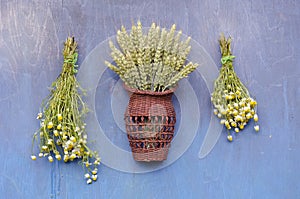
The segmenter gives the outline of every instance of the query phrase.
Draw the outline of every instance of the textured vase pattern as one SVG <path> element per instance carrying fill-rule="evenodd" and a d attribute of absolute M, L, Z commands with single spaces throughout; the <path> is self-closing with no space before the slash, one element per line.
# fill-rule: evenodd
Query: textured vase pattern
<path fill-rule="evenodd" d="M 166 159 L 168 152 L 174 133 L 174 129 L 176 121 L 176 115 L 172 101 L 173 90 L 169 90 L 165 92 L 142 91 L 134 90 L 131 94 L 128 106 L 125 113 L 125 119 L 127 135 L 134 159 L 137 161 L 162 161 Z"/>

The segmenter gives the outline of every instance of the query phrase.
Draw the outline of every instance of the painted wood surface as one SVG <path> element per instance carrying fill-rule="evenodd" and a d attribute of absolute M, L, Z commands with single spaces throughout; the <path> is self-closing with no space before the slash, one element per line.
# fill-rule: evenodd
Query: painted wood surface
<path fill-rule="evenodd" d="M 300 55 L 300 3 L 296 0 L 250 0 L 246 1 L 232 0 L 204 0 L 166 1 L 122 0 L 42 1 L 0 0 L 0 152 L 0 198 L 144 198 L 148 199 L 161 198 L 300 198 L 300 138 L 299 133 L 300 65 L 299 61 Z M 128 28 L 139 18 L 145 26 L 149 26 L 153 21 L 162 26 L 169 27 L 174 23 L 186 34 L 190 36 L 202 46 L 219 67 L 220 54 L 217 40 L 221 31 L 233 37 L 233 52 L 236 56 L 235 63 L 236 72 L 258 101 L 258 111 L 260 118 L 261 131 L 257 134 L 249 127 L 239 134 L 233 143 L 226 142 L 226 134 L 224 130 L 214 149 L 203 159 L 198 159 L 198 152 L 207 131 L 211 108 L 208 90 L 201 76 L 194 74 L 189 79 L 190 84 L 195 85 L 201 114 L 200 127 L 192 143 L 181 157 L 169 166 L 156 171 L 138 174 L 119 171 L 104 164 L 100 166 L 99 180 L 91 186 L 85 185 L 82 168 L 75 163 L 67 164 L 60 162 L 49 163 L 45 158 L 34 162 L 30 159 L 32 134 L 37 130 L 39 123 L 35 118 L 42 100 L 48 93 L 47 89 L 61 71 L 63 43 L 67 36 L 72 35 L 76 37 L 79 43 L 79 66 L 96 46 L 111 36 L 123 25 Z M 99 154 L 111 152 L 103 150 Z"/>

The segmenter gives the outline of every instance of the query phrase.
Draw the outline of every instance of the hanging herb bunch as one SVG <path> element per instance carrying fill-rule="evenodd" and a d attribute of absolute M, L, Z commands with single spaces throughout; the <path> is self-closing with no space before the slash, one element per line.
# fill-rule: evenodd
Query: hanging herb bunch
<path fill-rule="evenodd" d="M 49 161 L 53 163 L 54 159 L 61 160 L 65 162 L 70 162 L 78 159 L 86 171 L 85 176 L 88 184 L 89 184 L 97 180 L 98 165 L 100 164 L 100 158 L 97 153 L 91 150 L 87 145 L 87 134 L 85 130 L 85 123 L 83 122 L 83 118 L 88 111 L 88 110 L 80 95 L 85 93 L 77 81 L 75 75 L 77 72 L 77 44 L 73 37 L 70 37 L 66 40 L 63 53 L 64 61 L 61 74 L 58 77 L 52 84 L 51 93 L 44 101 L 41 106 L 41 112 L 36 116 L 40 121 L 40 129 L 33 135 L 33 146 L 35 141 L 38 142 L 39 148 L 39 152 L 38 157 L 47 157 Z M 36 156 L 32 152 L 31 160 L 36 160 Z"/>
<path fill-rule="evenodd" d="M 256 122 L 254 127 L 255 131 L 259 131 L 258 119 L 257 110 L 257 103 L 250 95 L 247 89 L 240 80 L 236 74 L 234 70 L 233 63 L 233 59 L 236 57 L 232 55 L 231 50 L 231 38 L 226 39 L 222 33 L 219 42 L 222 55 L 221 61 L 222 65 L 219 76 L 216 80 L 214 86 L 214 91 L 212 94 L 211 100 L 214 106 L 214 114 L 221 118 L 220 123 L 224 125 L 228 129 L 228 134 L 227 139 L 232 142 L 233 138 L 232 133 L 233 132 L 237 133 L 244 129 L 248 122 L 252 119 Z"/>

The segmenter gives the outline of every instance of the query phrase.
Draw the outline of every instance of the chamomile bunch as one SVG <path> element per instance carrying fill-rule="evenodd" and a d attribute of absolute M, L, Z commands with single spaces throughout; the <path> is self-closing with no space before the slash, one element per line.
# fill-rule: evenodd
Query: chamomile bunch
<path fill-rule="evenodd" d="M 228 135 L 227 138 L 229 142 L 233 140 L 232 132 L 237 133 L 244 129 L 244 128 L 251 119 L 253 119 L 255 123 L 254 127 L 255 131 L 259 131 L 258 119 L 257 110 L 257 104 L 256 100 L 251 97 L 248 90 L 240 80 L 236 74 L 234 70 L 233 63 L 233 59 L 236 57 L 232 55 L 231 50 L 231 38 L 226 39 L 222 33 L 219 42 L 222 55 L 221 61 L 222 65 L 219 76 L 215 81 L 214 86 L 214 90 L 211 97 L 211 100 L 214 106 L 214 114 L 220 118 L 220 123 L 226 127 L 228 131 Z"/>
<path fill-rule="evenodd" d="M 37 118 L 40 122 L 40 127 L 33 137 L 33 144 L 38 141 L 39 150 L 38 157 L 47 157 L 48 161 L 53 163 L 54 159 L 61 160 L 65 162 L 71 162 L 78 159 L 80 164 L 84 167 L 86 173 L 84 176 L 88 185 L 97 179 L 98 166 L 100 163 L 100 158 L 97 152 L 91 150 L 87 145 L 87 134 L 85 128 L 86 125 L 83 120 L 85 115 L 88 111 L 88 109 L 81 97 L 84 93 L 84 91 L 80 86 L 76 79 L 75 75 L 77 72 L 77 43 L 72 36 L 66 39 L 63 53 L 64 61 L 61 74 L 58 77 L 52 84 L 51 92 L 42 104 L 40 113 L 38 113 Z M 31 159 L 35 161 L 37 156 L 32 154 Z"/>

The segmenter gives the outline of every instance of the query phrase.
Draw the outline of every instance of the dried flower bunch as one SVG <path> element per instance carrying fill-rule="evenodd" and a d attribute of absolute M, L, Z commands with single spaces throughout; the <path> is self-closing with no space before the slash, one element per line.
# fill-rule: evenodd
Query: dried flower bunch
<path fill-rule="evenodd" d="M 111 55 L 116 64 L 116 66 L 106 61 L 106 65 L 111 69 L 117 73 L 127 86 L 141 90 L 149 90 L 159 92 L 167 90 L 175 86 L 179 80 L 185 77 L 196 69 L 197 64 L 190 62 L 185 65 L 191 46 L 189 45 L 190 37 L 183 41 L 179 41 L 182 34 L 179 30 L 175 35 L 176 27 L 174 24 L 168 32 L 165 28 L 161 28 L 154 23 L 151 26 L 147 34 L 143 33 L 142 23 L 138 20 L 137 25 L 133 25 L 129 34 L 123 26 L 121 28 L 117 33 L 117 41 L 121 50 L 117 49 L 111 40 L 109 44 L 112 51 Z"/>
<path fill-rule="evenodd" d="M 250 95 L 247 89 L 240 80 L 236 74 L 234 70 L 233 63 L 234 56 L 232 55 L 230 46 L 231 44 L 231 38 L 226 39 L 224 35 L 222 34 L 219 41 L 222 57 L 221 61 L 222 65 L 219 76 L 216 80 L 214 86 L 214 91 L 212 94 L 211 100 L 215 108 L 214 113 L 221 119 L 220 123 L 225 125 L 228 130 L 228 134 L 227 139 L 230 141 L 234 140 L 230 131 L 232 129 L 237 133 L 241 131 L 252 118 L 256 123 L 258 120 L 258 116 L 256 112 L 257 103 Z M 259 132 L 259 125 L 255 123 L 254 129 Z"/>
<path fill-rule="evenodd" d="M 88 112 L 87 108 L 81 97 L 84 92 L 77 81 L 75 75 L 77 71 L 76 69 L 77 55 L 77 44 L 73 37 L 69 37 L 66 41 L 63 53 L 64 61 L 61 74 L 59 76 L 52 84 L 51 93 L 42 103 L 41 110 L 37 117 L 40 121 L 40 128 L 34 135 L 33 142 L 39 140 L 39 157 L 47 157 L 50 163 L 55 159 L 59 160 L 63 159 L 65 163 L 77 159 L 81 159 L 80 162 L 86 170 L 85 178 L 89 184 L 97 180 L 97 168 L 100 163 L 100 159 L 97 153 L 91 150 L 87 145 L 87 134 L 85 130 L 85 124 L 83 120 L 84 115 Z M 32 154 L 31 158 L 36 161 L 36 156 Z"/>

